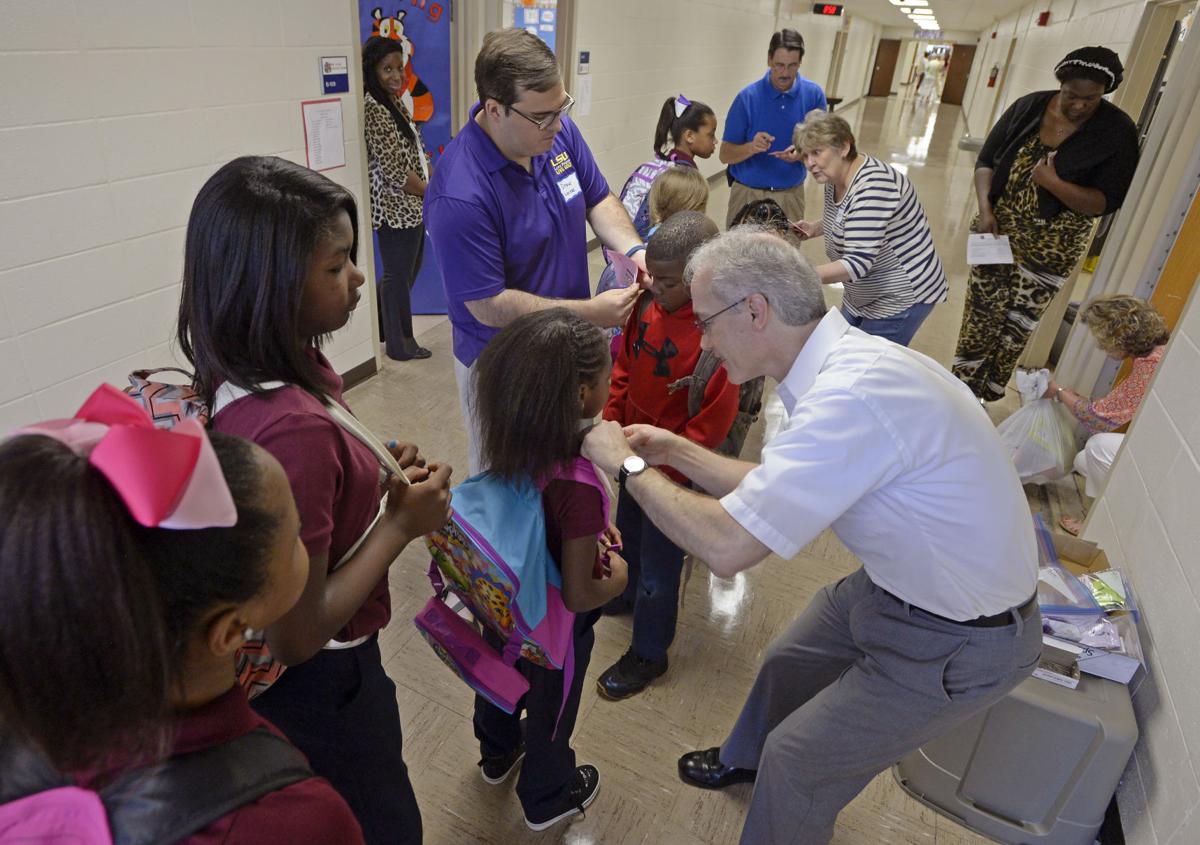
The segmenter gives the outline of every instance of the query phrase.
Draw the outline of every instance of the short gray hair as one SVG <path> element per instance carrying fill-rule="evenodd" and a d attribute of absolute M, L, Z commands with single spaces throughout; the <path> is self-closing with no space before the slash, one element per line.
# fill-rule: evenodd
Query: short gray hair
<path fill-rule="evenodd" d="M 755 293 L 761 293 L 784 323 L 791 326 L 805 325 L 823 317 L 827 309 L 819 277 L 800 250 L 771 230 L 763 227 L 746 225 L 736 227 L 699 247 L 689 259 L 685 273 L 685 282 L 690 286 L 696 274 L 702 272 L 709 274 L 715 295 L 729 305 Z"/>
<path fill-rule="evenodd" d="M 807 154 L 820 146 L 836 150 L 849 143 L 848 161 L 853 161 L 857 156 L 856 140 L 848 122 L 840 116 L 819 109 L 809 112 L 804 121 L 796 125 L 793 132 L 793 144 L 798 152 Z"/>

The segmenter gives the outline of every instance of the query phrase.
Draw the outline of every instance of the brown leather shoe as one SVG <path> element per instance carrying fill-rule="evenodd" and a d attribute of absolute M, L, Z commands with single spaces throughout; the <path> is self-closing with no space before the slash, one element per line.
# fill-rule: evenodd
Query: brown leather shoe
<path fill-rule="evenodd" d="M 690 752 L 681 756 L 678 762 L 679 775 L 685 783 L 705 789 L 721 789 L 737 783 L 753 782 L 757 774 L 756 770 L 736 768 L 724 765 L 719 758 L 720 747 L 714 747 L 706 750 Z"/>

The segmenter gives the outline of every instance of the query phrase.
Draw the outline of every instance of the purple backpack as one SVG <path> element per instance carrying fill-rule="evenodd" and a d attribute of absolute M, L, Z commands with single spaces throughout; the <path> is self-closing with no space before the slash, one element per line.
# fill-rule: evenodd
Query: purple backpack
<path fill-rule="evenodd" d="M 547 547 L 541 487 L 529 479 L 511 482 L 485 472 L 466 480 L 453 490 L 454 510 L 448 524 L 425 538 L 432 555 L 429 576 L 436 593 L 413 621 L 439 657 L 477 693 L 507 713 L 513 713 L 530 684 L 513 664 L 522 657 L 537 665 L 564 671 L 564 706 L 574 672 L 573 629 L 575 614 L 567 610 L 561 596 L 561 575 Z M 606 525 L 610 507 L 607 489 L 591 463 L 579 457 L 552 476 L 594 486 L 601 492 Z M 452 592 L 469 613 L 457 614 L 445 601 Z M 499 652 L 482 636 L 481 628 L 487 628 L 504 646 Z"/>

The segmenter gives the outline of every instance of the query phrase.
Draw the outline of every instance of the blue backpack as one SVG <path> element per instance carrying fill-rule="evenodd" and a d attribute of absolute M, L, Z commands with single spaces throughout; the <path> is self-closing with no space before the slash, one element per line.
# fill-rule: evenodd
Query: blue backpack
<path fill-rule="evenodd" d="M 468 479 L 452 490 L 454 510 L 447 525 L 425 538 L 432 557 L 428 573 L 436 593 L 413 621 L 439 657 L 475 691 L 505 712 L 513 713 L 530 684 L 514 666 L 518 658 L 564 673 L 564 706 L 574 672 L 573 634 L 574 618 L 561 599 L 561 574 L 547 547 L 541 487 L 528 478 L 513 482 L 486 472 Z M 601 493 L 606 525 L 610 508 L 607 489 L 591 463 L 579 457 L 552 476 L 595 486 Z M 469 619 L 455 612 L 445 601 L 452 592 L 469 612 Z M 498 652 L 480 633 L 485 627 L 505 646 Z"/>

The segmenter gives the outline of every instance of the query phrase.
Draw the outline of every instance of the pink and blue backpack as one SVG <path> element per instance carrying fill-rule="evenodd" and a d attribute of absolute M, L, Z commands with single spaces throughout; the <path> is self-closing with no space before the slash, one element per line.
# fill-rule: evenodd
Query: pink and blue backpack
<path fill-rule="evenodd" d="M 506 712 L 513 713 L 530 684 L 514 665 L 522 657 L 539 666 L 564 671 L 564 692 L 570 689 L 574 669 L 573 630 L 575 614 L 567 610 L 561 596 L 561 574 L 547 547 L 541 487 L 531 479 L 509 481 L 485 472 L 468 479 L 453 490 L 454 511 L 448 524 L 425 538 L 432 555 L 428 576 L 437 592 L 413 621 L 437 654 L 478 694 Z M 590 462 L 580 457 L 556 471 L 552 479 L 566 479 L 594 486 L 601 492 L 606 525 L 609 517 L 610 503 L 607 488 Z M 470 620 L 452 610 L 446 600 L 451 593 L 467 608 Z M 484 627 L 505 645 L 499 652 L 480 634 Z"/>

